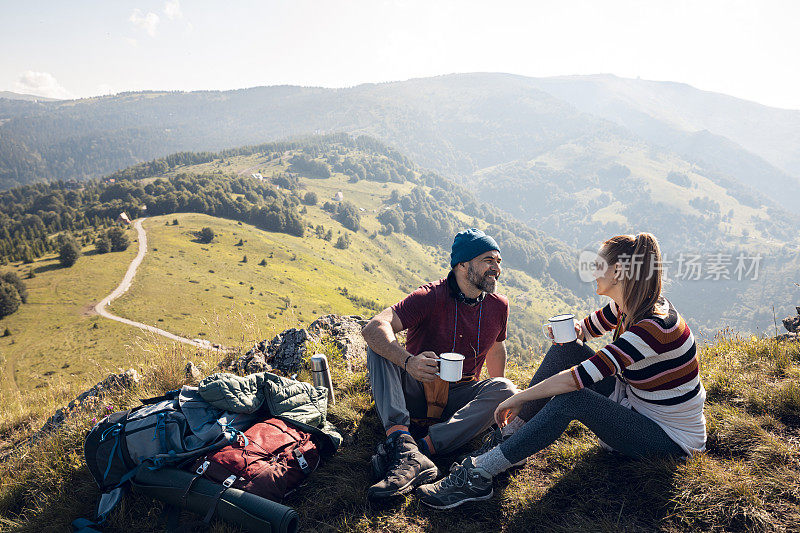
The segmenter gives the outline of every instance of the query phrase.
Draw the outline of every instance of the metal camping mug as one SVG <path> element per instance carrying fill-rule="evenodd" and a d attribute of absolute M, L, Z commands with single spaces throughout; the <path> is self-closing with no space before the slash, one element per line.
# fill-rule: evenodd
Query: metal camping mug
<path fill-rule="evenodd" d="M 462 379 L 463 367 L 463 363 L 465 358 L 462 354 L 454 353 L 442 353 L 437 360 L 439 363 L 439 372 L 436 373 L 442 380 L 450 382 L 457 382 Z"/>
<path fill-rule="evenodd" d="M 574 315 L 570 314 L 562 314 L 554 316 L 549 319 L 548 324 L 543 324 L 542 329 L 544 336 L 556 343 L 567 343 L 577 340 L 577 334 L 574 325 Z M 547 326 L 549 325 L 552 330 L 552 340 L 548 333 Z"/>

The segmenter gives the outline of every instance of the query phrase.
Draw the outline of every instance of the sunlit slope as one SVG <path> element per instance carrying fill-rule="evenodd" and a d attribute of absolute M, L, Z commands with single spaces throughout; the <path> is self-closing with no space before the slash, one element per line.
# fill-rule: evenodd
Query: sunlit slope
<path fill-rule="evenodd" d="M 623 230 L 631 226 L 665 222 L 665 230 L 672 230 L 689 222 L 706 230 L 676 237 L 681 244 L 687 243 L 707 245 L 716 241 L 742 241 L 752 246 L 766 244 L 778 238 L 783 242 L 799 243 L 792 220 L 782 220 L 778 213 L 735 188 L 726 188 L 722 177 L 694 166 L 669 152 L 655 150 L 644 144 L 621 145 L 607 140 L 596 139 L 578 144 L 565 144 L 530 161 L 519 161 L 487 168 L 474 174 L 476 186 L 487 198 L 529 224 L 537 224 L 570 244 L 580 245 L 610 231 Z"/>
<path fill-rule="evenodd" d="M 356 233 L 345 228 L 319 205 L 300 207 L 307 225 L 304 237 L 268 232 L 234 221 L 191 213 L 150 217 L 143 223 L 148 235 L 148 251 L 129 291 L 109 306 L 112 313 L 190 338 L 201 338 L 227 346 L 244 347 L 290 327 L 307 324 L 326 313 L 357 314 L 368 317 L 424 283 L 446 276 L 450 249 L 423 245 L 403 234 L 380 235 L 380 222 L 375 217 L 392 191 L 407 192 L 412 184 L 353 182 L 336 173 L 329 179 L 300 178 L 303 192 L 315 191 L 323 203 L 338 191 L 361 209 L 361 228 Z M 129 348 L 141 342 L 156 340 L 152 334 L 93 315 L 90 309 L 119 283 L 136 250 L 135 240 L 126 252 L 97 255 L 89 247 L 73 268 L 62 269 L 52 257 L 34 263 L 35 278 L 28 280 L 31 301 L 2 322 L 13 334 L 0 340 L 3 370 L 2 389 L 4 396 L 66 382 L 78 385 L 95 381 L 101 373 L 136 363 L 141 351 Z M 499 291 L 509 297 L 512 309 L 508 344 L 513 357 L 522 361 L 539 355 L 541 343 L 539 325 L 545 317 L 560 311 L 580 311 L 526 274 L 507 267 L 501 278 Z M 266 175 L 271 171 L 258 156 L 216 163 L 233 174 L 260 164 Z M 198 242 L 194 232 L 210 226 L 218 236 L 209 245 Z M 350 246 L 344 250 L 334 247 L 339 236 L 350 235 Z M 458 213 L 465 227 L 486 222 Z M 331 241 L 319 237 L 314 229 L 320 225 L 331 232 Z M 28 267 L 18 266 L 24 278 Z M 185 167 L 182 171 L 202 170 Z"/>
<path fill-rule="evenodd" d="M 100 373 L 129 363 L 127 355 L 130 346 L 136 339 L 138 333 L 127 326 L 101 318 L 92 311 L 93 305 L 112 291 L 120 282 L 130 262 L 136 254 L 137 243 L 134 241 L 127 251 L 96 255 L 91 247 L 83 249 L 85 254 L 70 268 L 61 268 L 57 259 L 51 256 L 36 261 L 32 264 L 13 267 L 24 279 L 32 269 L 36 277 L 24 280 L 29 292 L 29 303 L 21 305 L 18 311 L 2 320 L 0 327 L 10 330 L 11 336 L 0 337 L 0 393 L 3 397 L 0 405 L 7 406 L 14 401 L 17 392 L 46 388 L 61 381 L 82 383 L 95 380 Z"/>
<path fill-rule="evenodd" d="M 190 338 L 200 338 L 228 346 L 245 346 L 288 328 L 308 324 L 321 315 L 329 313 L 371 315 L 400 299 L 421 284 L 444 277 L 447 272 L 448 251 L 422 245 L 404 235 L 373 235 L 377 222 L 368 215 L 362 217 L 363 230 L 351 233 L 318 207 L 309 207 L 306 217 L 314 226 L 322 225 L 334 233 L 330 243 L 309 231 L 303 238 L 262 231 L 246 224 L 197 214 L 182 214 L 150 218 L 145 223 L 150 249 L 130 290 L 109 307 L 113 313 Z M 505 269 L 498 291 L 510 297 L 512 308 L 510 330 L 513 355 L 520 360 L 538 354 L 538 325 L 550 314 L 563 310 L 574 310 L 529 276 L 513 269 Z M 217 236 L 211 244 L 198 243 L 195 234 L 203 227 L 211 227 Z M 333 245 L 344 232 L 351 236 L 351 245 L 342 251 Z"/>

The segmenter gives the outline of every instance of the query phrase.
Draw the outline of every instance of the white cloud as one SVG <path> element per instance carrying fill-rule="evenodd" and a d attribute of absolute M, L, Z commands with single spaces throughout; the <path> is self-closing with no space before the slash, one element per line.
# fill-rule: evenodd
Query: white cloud
<path fill-rule="evenodd" d="M 128 37 L 125 37 L 124 40 L 132 47 L 138 47 L 139 43 L 137 39 Z"/>
<path fill-rule="evenodd" d="M 44 72 L 39 72 L 28 70 L 23 73 L 18 79 L 15 85 L 15 90 L 22 93 L 60 99 L 69 99 L 73 97 L 56 79 L 52 74 Z"/>
<path fill-rule="evenodd" d="M 164 12 L 167 18 L 171 20 L 180 19 L 183 15 L 181 9 L 179 0 L 166 0 L 164 7 Z"/>
<path fill-rule="evenodd" d="M 151 37 L 155 37 L 156 29 L 160 21 L 159 15 L 149 11 L 145 16 L 138 8 L 133 10 L 128 20 L 135 26 L 145 30 Z"/>

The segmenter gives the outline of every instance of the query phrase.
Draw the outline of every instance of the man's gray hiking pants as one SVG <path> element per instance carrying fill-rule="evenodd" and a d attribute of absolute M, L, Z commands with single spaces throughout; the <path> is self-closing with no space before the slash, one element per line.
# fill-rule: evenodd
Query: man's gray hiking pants
<path fill-rule="evenodd" d="M 434 445 L 436 453 L 447 453 L 466 443 L 491 425 L 497 405 L 514 394 L 516 388 L 512 382 L 504 378 L 492 378 L 484 380 L 450 384 L 448 400 L 441 417 L 443 421 L 430 426 L 429 433 Z M 367 364 L 371 386 L 377 411 L 385 430 L 397 425 L 409 426 L 412 418 L 426 418 L 427 406 L 423 385 L 402 369 L 368 348 L 367 353 Z"/>

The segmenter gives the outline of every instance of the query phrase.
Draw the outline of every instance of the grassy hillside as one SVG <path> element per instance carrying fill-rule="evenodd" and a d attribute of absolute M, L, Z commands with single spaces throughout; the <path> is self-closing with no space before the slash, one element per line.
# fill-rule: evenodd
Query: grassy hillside
<path fill-rule="evenodd" d="M 317 193 L 321 204 L 339 191 L 360 210 L 361 226 L 357 233 L 347 229 L 319 205 L 304 206 L 305 237 L 263 231 L 250 225 L 206 215 L 185 213 L 151 217 L 145 220 L 149 249 L 130 290 L 108 307 L 112 313 L 191 338 L 202 338 L 231 347 L 247 347 L 286 328 L 309 323 L 319 315 L 328 313 L 372 315 L 422 284 L 442 277 L 447 273 L 448 251 L 438 246 L 425 246 L 402 234 L 380 235 L 381 223 L 375 218 L 392 192 L 406 193 L 412 184 L 353 181 L 336 172 L 328 179 L 299 178 L 302 188 L 296 194 Z M 96 381 L 99 373 L 140 361 L 143 353 L 135 348 L 144 341 L 157 342 L 150 334 L 91 314 L 92 307 L 118 284 L 136 250 L 135 242 L 126 252 L 98 255 L 90 248 L 72 269 L 62 269 L 53 256 L 46 256 L 30 266 L 16 264 L 23 276 L 31 268 L 38 274 L 29 282 L 30 302 L 0 323 L 11 330 L 11 337 L 0 338 L 0 354 L 3 370 L 0 390 L 4 416 L 29 417 L 30 399 L 44 396 L 63 402 L 66 388 Z M 509 332 L 509 352 L 519 360 L 530 360 L 541 345 L 537 327 L 546 317 L 563 310 L 582 311 L 522 271 L 507 269 L 501 279 L 501 291 L 511 299 L 513 312 Z M 262 153 L 178 169 L 171 172 L 209 171 L 248 175 L 254 167 L 267 175 L 286 170 L 289 161 L 265 161 Z M 211 227 L 218 236 L 209 244 L 198 243 L 195 234 L 203 227 Z M 347 249 L 336 249 L 337 237 L 348 234 L 351 243 Z M 332 233 L 330 242 L 316 235 L 317 225 Z M 461 215 L 465 225 L 485 222 Z"/>
<path fill-rule="evenodd" d="M 656 151 L 644 144 L 634 144 L 622 148 L 616 143 L 600 139 L 579 143 L 570 143 L 544 153 L 530 161 L 519 161 L 480 170 L 474 177 L 477 189 L 488 199 L 524 221 L 542 228 L 573 246 L 580 246 L 610 232 L 627 231 L 632 225 L 651 226 L 662 223 L 662 241 L 671 245 L 686 246 L 716 246 L 733 242 L 749 247 L 770 246 L 787 243 L 794 247 L 800 245 L 794 219 L 782 219 L 777 212 L 730 188 L 715 174 L 694 166 L 667 151 Z M 695 231 L 680 233 L 679 228 L 688 223 Z"/>
<path fill-rule="evenodd" d="M 36 277 L 24 280 L 29 292 L 29 302 L 20 307 L 16 313 L 4 318 L 0 324 L 11 332 L 10 336 L 0 338 L 0 405 L 4 418 L 12 414 L 21 415 L 36 407 L 42 397 L 60 397 L 61 401 L 73 392 L 72 386 L 97 381 L 99 376 L 118 366 L 129 364 L 128 352 L 139 335 L 129 327 L 98 317 L 92 310 L 93 305 L 108 294 L 118 285 L 135 254 L 136 242 L 127 251 L 100 255 L 94 253 L 93 246 L 84 250 L 84 255 L 69 269 L 61 268 L 57 258 L 51 256 L 40 259 L 29 265 L 18 265 L 14 267 L 24 279 L 32 269 Z"/>
<path fill-rule="evenodd" d="M 490 501 L 465 505 L 454 512 L 430 510 L 412 496 L 373 506 L 364 500 L 369 481 L 368 459 L 382 432 L 371 402 L 364 368 L 347 373 L 339 355 L 328 347 L 338 401 L 329 417 L 345 435 L 345 445 L 287 502 L 300 512 L 303 531 L 541 531 L 795 531 L 800 519 L 800 497 L 797 481 L 800 470 L 800 344 L 777 344 L 769 338 L 722 336 L 701 351 L 701 375 L 707 389 L 708 451 L 687 461 L 629 460 L 600 450 L 596 438 L 582 426 L 574 422 L 562 438 L 519 468 L 495 480 L 495 495 Z M 11 531 L 64 531 L 73 518 L 90 514 L 98 492 L 82 461 L 81 444 L 94 416 L 137 403 L 137 399 L 185 384 L 182 368 L 187 360 L 213 362 L 213 357 L 196 355 L 190 348 L 165 349 L 152 346 L 148 368 L 138 388 L 123 395 L 106 398 L 96 410 L 78 413 L 59 431 L 43 439 L 28 451 L 15 453 L 0 463 L 0 528 Z M 161 531 L 160 506 L 145 496 L 130 496 L 109 518 L 107 531 Z M 25 425 L 13 427 L 0 426 L 0 440 L 19 442 L 29 431 Z M 525 385 L 533 369 L 510 365 L 509 374 L 519 385 Z M 211 530 L 220 533 L 236 530 L 218 521 Z M 447 468 L 453 457 L 437 458 L 440 468 Z"/>

